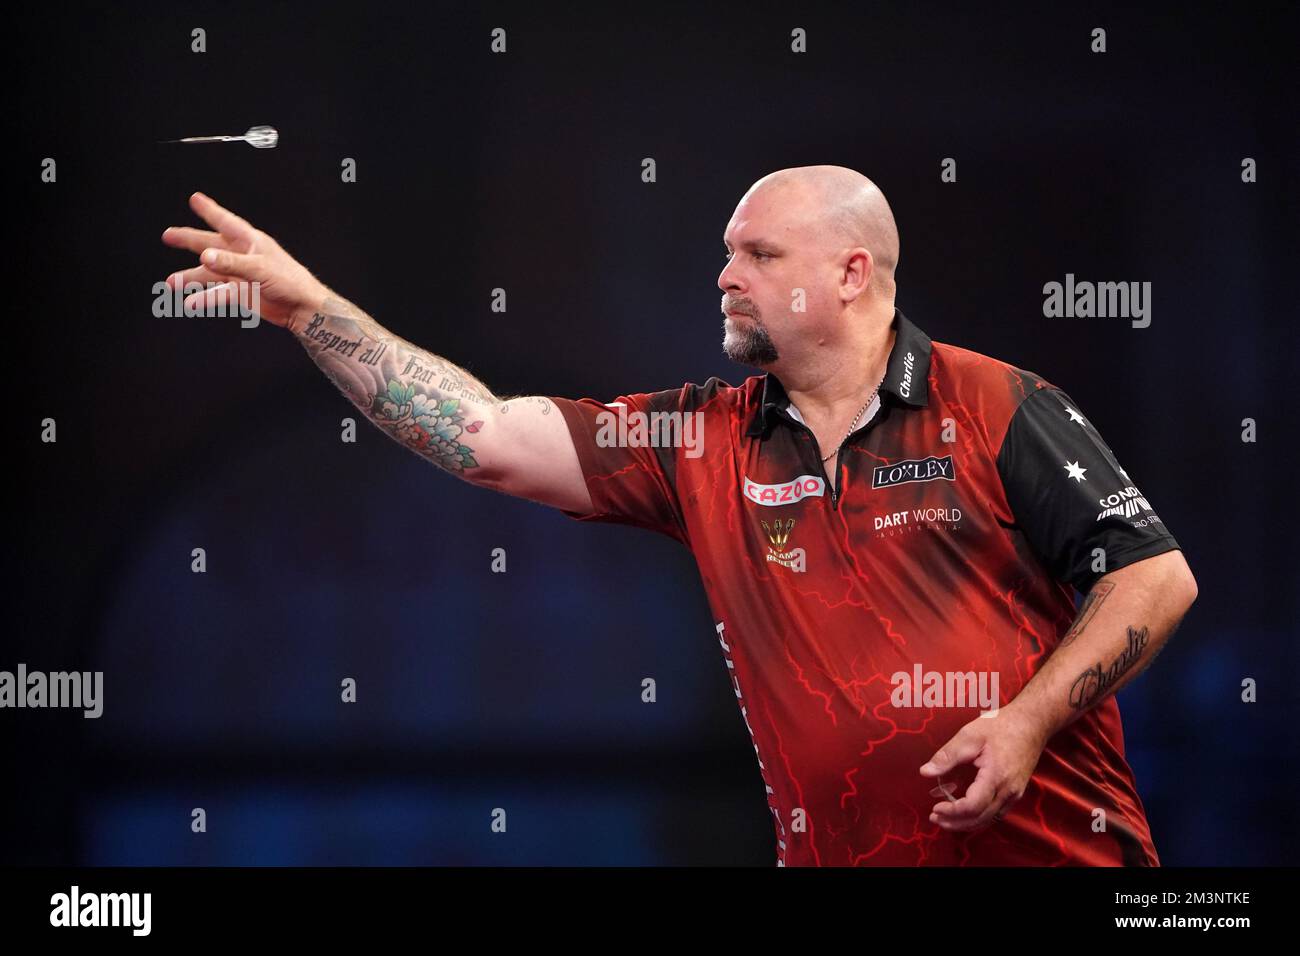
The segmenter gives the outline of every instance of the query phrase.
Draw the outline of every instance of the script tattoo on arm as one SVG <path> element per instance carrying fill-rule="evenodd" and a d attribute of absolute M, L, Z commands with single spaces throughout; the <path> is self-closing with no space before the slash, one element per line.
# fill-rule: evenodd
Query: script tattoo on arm
<path fill-rule="evenodd" d="M 1062 638 L 1059 646 L 1064 647 L 1071 643 L 1086 627 L 1107 597 L 1115 589 L 1115 583 L 1108 581 L 1098 581 L 1084 598 L 1079 614 L 1068 631 Z"/>
<path fill-rule="evenodd" d="M 332 298 L 294 333 L 316 364 L 357 408 L 391 437 L 439 467 L 461 477 L 479 465 L 474 456 L 473 436 L 485 428 L 491 410 L 505 410 L 506 403 L 468 372 L 388 331 L 351 303 Z"/>
<path fill-rule="evenodd" d="M 1075 709 L 1082 711 L 1102 699 L 1130 669 L 1137 664 L 1147 646 L 1149 638 L 1148 627 L 1127 627 L 1127 646 L 1105 670 L 1100 662 L 1084 671 L 1074 681 L 1069 694 L 1069 705 Z"/>

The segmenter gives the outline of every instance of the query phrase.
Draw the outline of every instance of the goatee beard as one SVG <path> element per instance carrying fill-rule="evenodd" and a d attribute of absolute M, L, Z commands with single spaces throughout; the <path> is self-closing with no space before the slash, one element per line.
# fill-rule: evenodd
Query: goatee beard
<path fill-rule="evenodd" d="M 724 333 L 723 350 L 727 357 L 736 363 L 753 366 L 769 365 L 777 361 L 779 357 L 777 350 L 764 326 L 755 322 L 752 326 L 743 328 L 735 324 L 729 329 L 724 320 Z"/>

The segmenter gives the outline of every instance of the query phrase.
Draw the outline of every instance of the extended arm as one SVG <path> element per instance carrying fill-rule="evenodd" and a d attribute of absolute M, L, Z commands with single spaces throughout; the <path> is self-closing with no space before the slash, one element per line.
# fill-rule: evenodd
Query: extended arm
<path fill-rule="evenodd" d="M 565 422 L 552 401 L 542 396 L 500 398 L 466 370 L 388 331 L 354 305 L 329 292 L 309 315 L 305 309 L 295 314 L 289 328 L 315 362 L 353 404 L 389 436 L 442 469 L 472 483 L 572 511 L 590 511 L 591 502 Z"/>
<path fill-rule="evenodd" d="M 173 226 L 163 232 L 164 243 L 200 254 L 201 265 L 169 275 L 167 284 L 178 289 L 195 282 L 214 287 L 187 296 L 184 304 L 216 306 L 241 293 L 239 284 L 257 283 L 259 315 L 293 334 L 320 368 L 353 404 L 386 434 L 444 470 L 477 485 L 581 514 L 591 511 L 591 500 L 564 418 L 551 400 L 538 396 L 500 398 L 464 369 L 391 333 L 356 306 L 330 290 L 267 235 L 200 192 L 189 197 L 191 206 L 215 231 Z"/>

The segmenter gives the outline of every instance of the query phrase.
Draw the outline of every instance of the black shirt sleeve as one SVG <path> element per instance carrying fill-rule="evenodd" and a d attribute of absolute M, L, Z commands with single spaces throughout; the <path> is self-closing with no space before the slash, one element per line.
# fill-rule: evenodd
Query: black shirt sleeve
<path fill-rule="evenodd" d="M 1052 576 L 1086 593 L 1101 575 L 1179 546 L 1142 492 L 1119 464 L 1110 448 L 1068 395 L 1056 387 L 1038 389 L 1023 400 L 1014 413 L 997 458 L 999 473 L 1017 525 Z M 1105 570 L 1095 570 L 1099 562 L 1093 549 L 1101 549 Z"/>

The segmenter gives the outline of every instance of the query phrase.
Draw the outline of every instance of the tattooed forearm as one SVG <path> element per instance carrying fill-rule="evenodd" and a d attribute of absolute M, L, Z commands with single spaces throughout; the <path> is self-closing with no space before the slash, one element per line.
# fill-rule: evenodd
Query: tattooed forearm
<path fill-rule="evenodd" d="M 1069 694 L 1069 705 L 1076 710 L 1084 710 L 1101 699 L 1104 695 L 1116 687 L 1118 681 L 1137 664 L 1148 644 L 1149 635 L 1147 626 L 1136 628 L 1129 626 L 1126 646 L 1117 658 L 1104 671 L 1100 662 L 1086 670 L 1075 679 Z"/>
<path fill-rule="evenodd" d="M 1088 624 L 1099 609 L 1107 597 L 1115 587 L 1114 583 L 1109 581 L 1098 581 L 1084 598 L 1079 614 L 1069 630 L 1062 638 L 1059 646 L 1064 647 L 1071 643 Z"/>
<path fill-rule="evenodd" d="M 331 298 L 295 332 L 314 362 L 367 417 L 390 436 L 443 469 L 464 477 L 467 470 L 480 466 L 474 455 L 475 435 L 485 427 L 491 410 L 505 410 L 505 403 L 468 372 L 386 330 L 350 302 Z"/>

